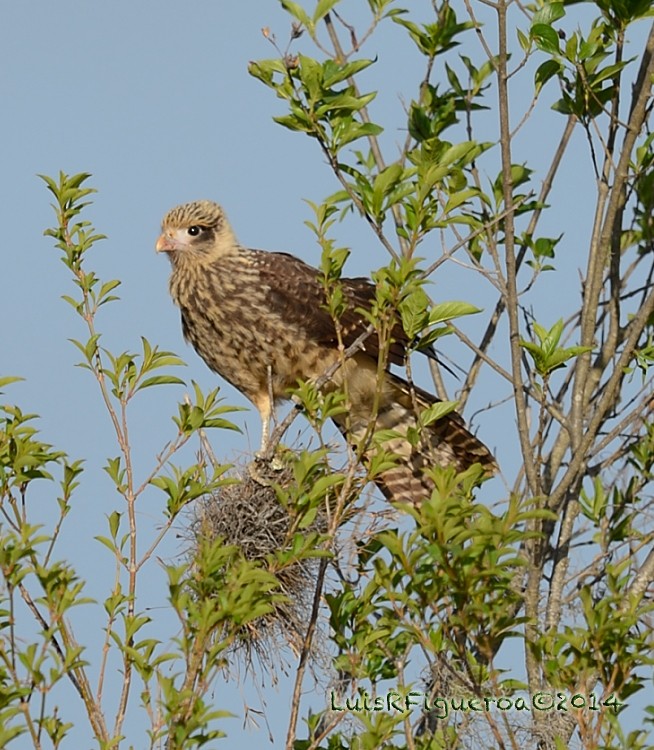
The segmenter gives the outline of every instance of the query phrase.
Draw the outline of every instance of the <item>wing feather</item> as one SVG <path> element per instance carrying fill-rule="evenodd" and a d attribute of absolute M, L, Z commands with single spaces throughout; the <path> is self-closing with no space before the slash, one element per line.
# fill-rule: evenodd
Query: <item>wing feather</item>
<path fill-rule="evenodd" d="M 286 320 L 302 327 L 311 338 L 317 342 L 329 346 L 337 346 L 338 338 L 334 321 L 327 307 L 327 298 L 317 270 L 293 255 L 279 252 L 252 251 L 260 255 L 259 273 L 262 283 L 267 290 L 268 304 Z M 376 296 L 375 286 L 366 277 L 341 278 L 340 282 L 346 302 L 345 309 L 339 321 L 344 345 L 348 348 L 368 327 L 368 323 L 361 310 L 370 311 Z M 393 330 L 389 358 L 391 363 L 400 365 L 404 364 L 408 339 L 398 318 Z M 364 351 L 371 358 L 378 359 L 380 343 L 378 336 L 373 332 L 364 343 Z"/>

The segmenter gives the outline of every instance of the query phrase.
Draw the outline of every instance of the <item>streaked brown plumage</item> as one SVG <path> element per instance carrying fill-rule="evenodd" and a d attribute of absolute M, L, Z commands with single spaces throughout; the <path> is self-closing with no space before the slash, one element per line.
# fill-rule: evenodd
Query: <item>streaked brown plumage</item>
<path fill-rule="evenodd" d="M 234 385 L 257 407 L 263 421 L 262 446 L 266 443 L 274 400 L 286 398 L 301 380 L 316 379 L 339 360 L 335 322 L 325 308 L 325 296 L 318 271 L 292 255 L 244 248 L 238 242 L 221 208 L 211 201 L 199 201 L 176 207 L 165 216 L 156 248 L 167 253 L 172 263 L 170 293 L 181 311 L 183 333 L 210 368 Z M 416 406 L 423 410 L 438 400 L 420 389 L 411 390 L 407 382 L 387 371 L 380 387 L 377 381 L 378 343 L 374 334 L 366 340 L 365 349 L 354 354 L 332 377 L 333 388 L 346 383 L 351 412 L 334 420 L 350 442 L 357 445 L 370 427 L 376 391 L 381 390 L 375 427 L 403 433 L 416 424 Z M 413 449 L 408 440 L 395 436 L 384 445 L 401 459 L 375 479 L 387 498 L 418 503 L 434 486 L 423 470 L 434 465 L 453 465 L 460 470 L 479 462 L 489 474 L 496 470 L 494 459 L 483 443 L 466 430 L 462 417 L 452 412 L 425 429 L 421 446 Z M 368 326 L 356 308 L 369 308 L 375 296 L 375 288 L 366 278 L 340 279 L 348 305 L 340 321 L 345 347 L 351 344 Z M 407 338 L 399 324 L 394 328 L 389 363 L 403 364 Z"/>

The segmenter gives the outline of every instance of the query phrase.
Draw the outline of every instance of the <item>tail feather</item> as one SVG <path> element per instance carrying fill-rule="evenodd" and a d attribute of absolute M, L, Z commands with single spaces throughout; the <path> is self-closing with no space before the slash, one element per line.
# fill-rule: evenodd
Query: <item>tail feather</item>
<path fill-rule="evenodd" d="M 381 447 L 398 457 L 395 465 L 376 476 L 374 480 L 388 500 L 419 503 L 432 493 L 434 484 L 428 473 L 430 468 L 452 466 L 458 471 L 463 471 L 475 464 L 480 464 L 486 474 L 491 475 L 498 469 L 494 458 L 486 446 L 467 429 L 463 419 L 453 411 L 422 429 L 420 443 L 414 446 L 404 437 L 409 429 L 417 427 L 417 414 L 439 401 L 431 394 L 411 386 L 404 380 L 389 373 L 383 386 L 374 430 L 392 430 L 396 435 L 384 441 Z M 351 443 L 357 444 L 368 434 L 371 415 L 367 415 L 355 404 L 350 415 L 342 415 L 335 420 L 340 430 Z M 370 447 L 367 453 L 368 459 L 374 454 L 376 448 Z"/>

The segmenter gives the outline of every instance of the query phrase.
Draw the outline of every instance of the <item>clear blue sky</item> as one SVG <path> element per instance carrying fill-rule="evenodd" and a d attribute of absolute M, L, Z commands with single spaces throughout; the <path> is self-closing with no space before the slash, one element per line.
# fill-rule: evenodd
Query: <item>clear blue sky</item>
<path fill-rule="evenodd" d="M 43 230 L 54 221 L 48 194 L 36 174 L 88 171 L 99 193 L 88 216 L 108 239 L 97 247 L 88 261 L 103 279 L 121 278 L 120 303 L 106 307 L 97 324 L 111 350 L 137 349 L 141 335 L 189 361 L 183 377 L 197 380 L 206 390 L 220 382 L 182 341 L 179 319 L 167 293 L 168 262 L 153 252 L 161 217 L 172 205 L 197 198 L 216 199 L 225 207 L 240 239 L 249 246 L 290 251 L 315 264 L 320 253 L 303 221 L 312 217 L 302 198 L 318 201 L 338 188 L 314 141 L 273 124 L 272 115 L 283 113 L 283 103 L 247 73 L 247 61 L 275 55 L 260 30 L 269 26 L 285 47 L 290 21 L 276 2 L 197 0 L 181 3 L 170 0 L 100 3 L 77 0 L 25 0 L 3 4 L 0 14 L 0 102 L 3 114 L 0 160 L 3 169 L 0 373 L 24 376 L 27 382 L 13 386 L 2 397 L 40 415 L 43 438 L 77 458 L 85 458 L 88 468 L 58 554 L 69 558 L 88 581 L 88 594 L 102 598 L 114 571 L 109 553 L 92 539 L 105 531 L 103 517 L 121 505 L 101 467 L 107 457 L 119 454 L 94 382 L 86 371 L 73 367 L 79 356 L 67 338 L 84 336 L 81 322 L 59 296 L 73 290 L 66 270 Z M 383 140 L 390 160 L 404 138 L 402 101 L 412 98 L 420 63 L 399 28 L 389 25 L 362 52 L 367 57 L 380 56 L 365 80 L 371 91 L 383 87 L 371 115 L 387 127 Z M 141 476 L 171 434 L 169 418 L 184 391 L 170 387 L 146 392 L 133 411 L 132 435 Z M 263 696 L 276 747 L 282 747 L 289 689 L 283 679 L 276 689 L 218 685 L 214 704 L 242 716 L 244 703 L 261 709 Z M 554 236 L 565 230 L 570 252 L 586 231 L 590 203 L 581 202 L 584 180 L 591 176 L 586 154 L 563 175 L 571 198 L 548 233 Z M 546 164 L 564 121 L 542 107 L 539 122 L 516 141 L 516 160 Z M 338 238 L 355 249 L 348 270 L 352 275 L 364 274 L 387 261 L 383 250 L 363 224 L 350 220 Z M 224 460 L 234 460 L 259 442 L 259 417 L 250 411 L 236 417 L 247 432 L 244 437 L 216 433 L 213 449 Z M 142 592 L 155 623 L 172 633 L 162 578 L 154 561 Z M 542 323 L 550 325 L 561 315 L 560 300 L 578 293 L 574 261 L 565 285 L 553 291 L 543 284 Z M 230 738 L 225 746 L 266 745 L 267 734 L 243 730 L 241 717 L 222 724 Z M 502 463 L 512 461 L 496 416 L 476 423 Z M 469 288 L 461 285 L 459 271 L 453 267 L 431 291 L 440 299 L 469 299 Z M 94 660 L 103 620 L 86 611 L 78 623 L 80 641 L 91 644 L 90 660 Z M 161 500 L 154 492 L 138 508 L 146 538 L 160 522 Z M 126 727 L 129 742 L 138 748 L 143 741 L 141 720 L 134 706 Z M 61 700 L 64 717 L 75 716 L 75 696 L 67 687 Z M 79 747 L 90 746 L 90 733 L 82 722 L 73 734 Z M 473 406 L 499 398 L 488 384 Z M 490 115 L 485 140 L 496 140 L 495 118 Z M 41 498 L 45 521 L 54 499 L 46 493 Z M 482 291 L 472 302 L 489 307 L 493 298 Z M 246 405 L 232 388 L 223 389 L 228 401 Z M 314 55 L 309 39 L 303 37 L 295 48 Z M 161 554 L 173 556 L 180 547 L 172 538 Z M 482 57 L 472 34 L 468 54 Z M 513 101 L 516 119 L 529 102 Z M 502 484 L 496 479 L 494 497 L 502 497 Z"/>

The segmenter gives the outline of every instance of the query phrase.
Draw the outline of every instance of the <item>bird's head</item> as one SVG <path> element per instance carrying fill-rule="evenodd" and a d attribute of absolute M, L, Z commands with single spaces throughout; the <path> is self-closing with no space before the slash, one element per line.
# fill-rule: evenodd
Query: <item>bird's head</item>
<path fill-rule="evenodd" d="M 235 237 L 223 210 L 217 203 L 206 200 L 200 200 L 175 207 L 166 214 L 162 223 L 162 231 L 156 243 L 156 252 L 166 252 L 173 263 L 183 258 L 214 260 L 233 251 L 237 245 Z"/>

